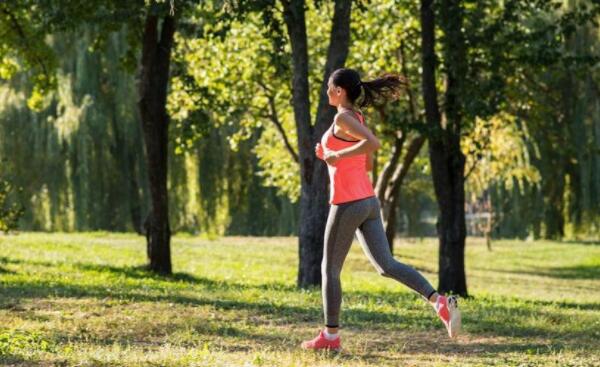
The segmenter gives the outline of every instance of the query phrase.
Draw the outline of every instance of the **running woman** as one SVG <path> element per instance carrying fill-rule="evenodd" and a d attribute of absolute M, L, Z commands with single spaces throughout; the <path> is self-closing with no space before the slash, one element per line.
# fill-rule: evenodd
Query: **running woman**
<path fill-rule="evenodd" d="M 340 274 L 355 233 L 365 253 L 380 274 L 404 284 L 428 300 L 446 327 L 450 337 L 455 337 L 460 330 L 461 320 L 456 297 L 440 295 L 422 275 L 411 267 L 396 261 L 392 256 L 385 233 L 380 213 L 380 206 L 367 172 L 372 169 L 372 153 L 380 147 L 380 143 L 367 126 L 359 107 L 366 107 L 381 99 L 391 99 L 398 95 L 404 84 L 398 76 L 388 75 L 369 81 L 361 81 L 359 74 L 355 70 L 342 68 L 333 72 L 328 81 L 328 103 L 338 109 L 332 124 L 315 148 L 316 156 L 327 163 L 330 180 L 330 209 L 326 225 L 322 266 L 322 291 L 325 327 L 316 338 L 302 343 L 303 349 L 340 349 L 339 321 L 342 298 Z"/>

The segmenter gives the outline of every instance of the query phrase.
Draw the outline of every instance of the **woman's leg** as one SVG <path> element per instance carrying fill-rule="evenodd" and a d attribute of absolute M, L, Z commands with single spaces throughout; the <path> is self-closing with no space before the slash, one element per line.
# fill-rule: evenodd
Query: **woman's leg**
<path fill-rule="evenodd" d="M 404 284 L 415 291 L 420 294 L 428 300 L 430 300 L 437 295 L 431 284 L 417 271 L 411 267 L 401 263 L 394 259 L 391 253 L 381 218 L 379 202 L 377 198 L 371 198 L 369 202 L 371 211 L 367 219 L 358 227 L 357 236 L 365 253 L 381 275 L 392 278 Z"/>
<path fill-rule="evenodd" d="M 324 251 L 322 265 L 322 291 L 324 314 L 326 329 L 320 332 L 316 338 L 301 343 L 303 349 L 322 349 L 339 350 L 341 342 L 338 334 L 339 318 L 342 299 L 340 276 L 342 267 L 351 245 L 356 228 L 369 214 L 369 205 L 363 200 L 331 206 L 326 226 L 324 242 Z"/>
<path fill-rule="evenodd" d="M 324 245 L 324 251 L 322 265 L 322 290 L 325 324 L 330 330 L 339 327 L 339 317 L 342 298 L 342 292 L 340 280 L 340 276 L 343 264 L 352 243 L 354 235 L 359 224 L 365 220 L 369 214 L 369 203 L 363 200 L 337 205 L 332 205 L 330 209 L 325 232 Z"/>

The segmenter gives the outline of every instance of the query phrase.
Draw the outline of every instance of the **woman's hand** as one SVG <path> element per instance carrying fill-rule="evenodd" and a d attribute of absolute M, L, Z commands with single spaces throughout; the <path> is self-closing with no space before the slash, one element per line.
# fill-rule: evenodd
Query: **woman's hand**
<path fill-rule="evenodd" d="M 322 145 L 319 143 L 317 143 L 315 147 L 315 153 L 318 158 L 322 160 L 324 160 L 324 151 Z"/>
<path fill-rule="evenodd" d="M 327 164 L 331 165 L 335 165 L 340 158 L 338 152 L 330 150 L 325 150 L 321 144 L 317 143 L 315 147 L 315 153 L 318 158 L 325 161 Z"/>
<path fill-rule="evenodd" d="M 328 164 L 334 166 L 339 161 L 340 157 L 338 152 L 336 151 L 328 150 L 324 153 L 324 156 L 323 160 Z"/>

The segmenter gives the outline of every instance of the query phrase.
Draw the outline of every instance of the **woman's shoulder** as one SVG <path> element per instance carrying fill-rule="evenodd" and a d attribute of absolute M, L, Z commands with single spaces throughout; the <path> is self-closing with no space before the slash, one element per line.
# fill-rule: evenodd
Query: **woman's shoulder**
<path fill-rule="evenodd" d="M 334 117 L 334 123 L 338 124 L 342 124 L 350 122 L 350 121 L 355 122 L 362 124 L 362 113 L 358 111 L 350 110 L 345 110 L 340 112 L 339 113 L 338 111 Z"/>

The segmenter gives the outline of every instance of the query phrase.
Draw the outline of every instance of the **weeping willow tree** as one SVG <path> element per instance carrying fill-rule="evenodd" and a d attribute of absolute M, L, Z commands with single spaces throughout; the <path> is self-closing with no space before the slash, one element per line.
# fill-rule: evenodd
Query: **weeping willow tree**
<path fill-rule="evenodd" d="M 229 143 L 238 130 L 236 126 L 221 126 L 207 130 L 202 138 L 183 148 L 176 143 L 170 153 L 169 163 L 171 170 L 169 177 L 169 185 L 171 205 L 170 214 L 174 228 L 191 232 L 200 232 L 211 237 L 221 235 L 288 235 L 296 233 L 297 206 L 273 187 L 265 187 L 262 179 L 259 175 L 260 167 L 254 149 L 261 138 L 262 130 L 253 131 L 251 136 L 238 142 L 234 148 Z"/>
<path fill-rule="evenodd" d="M 143 162 L 144 156 L 135 101 L 136 94 L 134 77 L 123 66 L 121 59 L 128 50 L 124 32 L 113 33 L 102 45 L 94 45 L 94 28 L 84 27 L 77 35 L 68 33 L 52 36 L 51 45 L 58 56 L 57 89 L 45 97 L 43 110 L 34 112 L 27 107 L 27 99 L 31 86 L 27 73 L 20 73 L 0 86 L 0 156 L 3 160 L 2 170 L 15 178 L 15 186 L 23 188 L 23 196 L 28 200 L 21 224 L 24 229 L 54 231 L 92 230 L 141 231 L 142 219 L 147 211 L 147 185 Z M 189 154 L 179 156 L 172 148 L 169 158 L 173 166 L 169 178 L 172 215 L 175 230 L 201 231 L 219 234 L 289 234 L 294 232 L 295 211 L 289 201 L 278 199 L 272 189 L 264 189 L 256 172 L 257 163 L 252 153 L 252 141 L 241 145 L 236 154 L 231 153 L 225 130 L 213 129 L 205 142 L 199 142 Z"/>
<path fill-rule="evenodd" d="M 21 228 L 29 230 L 66 231 L 101 230 L 142 232 L 142 223 L 146 213 L 148 189 L 138 112 L 134 107 L 137 97 L 134 77 L 123 60 L 129 51 L 126 31 L 113 32 L 100 43 L 94 36 L 97 30 L 92 26 L 85 26 L 77 32 L 52 35 L 49 44 L 57 56 L 57 89 L 44 97 L 41 110 L 31 110 L 27 103 L 33 85 L 26 72 L 16 74 L 0 85 L 0 156 L 3 160 L 2 171 L 9 172 L 27 200 L 26 211 L 21 221 Z M 197 140 L 184 155 L 180 149 L 181 139 L 175 139 L 169 151 L 169 177 L 170 214 L 174 230 L 217 234 L 284 235 L 294 233 L 296 210 L 289 200 L 278 195 L 274 188 L 264 188 L 257 172 L 258 161 L 252 151 L 261 134 L 257 132 L 247 141 L 241 142 L 234 152 L 228 141 L 234 130 L 225 126 L 218 130 L 208 123 L 206 140 Z M 175 126 L 173 136 L 181 131 Z"/>
<path fill-rule="evenodd" d="M 140 230 L 142 203 L 141 199 L 144 189 L 140 161 L 143 157 L 141 147 L 137 143 L 140 139 L 136 115 L 129 105 L 134 103 L 133 78 L 119 65 L 119 59 L 128 47 L 123 33 L 115 33 L 108 37 L 102 51 L 91 49 L 93 28 L 84 28 L 77 34 L 60 34 L 52 36 L 50 44 L 58 56 L 57 89 L 45 97 L 42 111 L 32 111 L 25 105 L 30 86 L 27 73 L 20 74 L 2 86 L 4 95 L 1 117 L 3 133 L 0 145 L 2 154 L 11 164 L 10 171 L 18 180 L 30 202 L 23 221 L 24 228 L 36 230 Z"/>
<path fill-rule="evenodd" d="M 504 188 L 510 192 L 514 191 L 521 195 L 525 193 L 527 188 L 539 186 L 540 178 L 539 171 L 533 166 L 525 142 L 528 137 L 526 133 L 515 124 L 515 116 L 502 112 L 485 121 L 477 118 L 474 128 L 461 142 L 463 152 L 467 158 L 466 167 L 467 215 L 471 218 L 468 222 L 471 234 L 476 234 L 485 236 L 488 248 L 490 251 L 492 234 L 504 218 L 502 212 L 494 209 L 506 207 L 506 201 L 510 199 L 510 195 L 504 195 L 499 198 L 495 191 L 499 187 Z"/>
<path fill-rule="evenodd" d="M 498 236 L 511 236 L 558 239 L 565 238 L 597 238 L 600 233 L 598 222 L 600 214 L 600 170 L 600 148 L 598 90 L 599 75 L 595 67 L 600 59 L 597 49 L 600 42 L 598 28 L 582 18 L 577 25 L 571 27 L 556 49 L 550 52 L 561 52 L 566 56 L 556 63 L 531 69 L 513 82 L 512 96 L 516 102 L 511 110 L 517 117 L 516 121 L 521 130 L 526 132 L 526 142 L 531 163 L 540 174 L 539 184 L 525 184 L 523 189 L 518 190 L 504 185 L 495 185 L 494 195 L 498 204 L 495 210 L 503 213 L 498 229 Z M 578 0 L 565 1 L 564 8 L 555 14 L 547 14 L 541 21 L 552 26 L 561 14 L 577 8 L 592 8 L 592 16 L 596 17 L 590 1 Z"/>

